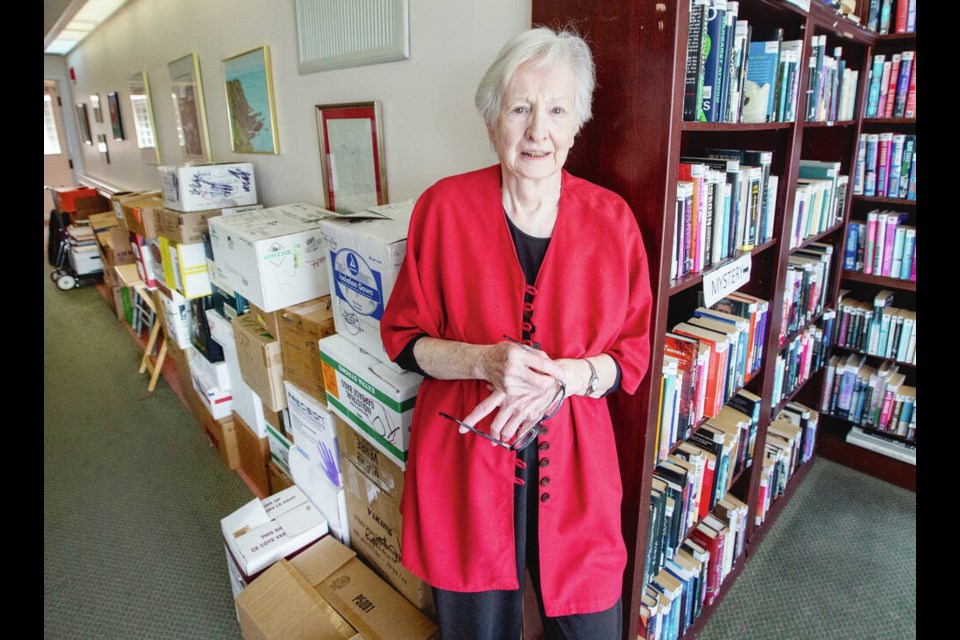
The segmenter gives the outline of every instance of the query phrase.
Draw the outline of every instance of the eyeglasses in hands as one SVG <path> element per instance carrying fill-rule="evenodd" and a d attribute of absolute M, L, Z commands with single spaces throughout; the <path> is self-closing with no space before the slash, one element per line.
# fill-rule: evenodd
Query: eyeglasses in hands
<path fill-rule="evenodd" d="M 512 443 L 508 444 L 450 415 L 443 412 L 439 412 L 440 417 L 454 422 L 465 429 L 486 439 L 496 445 L 511 451 L 521 451 L 534 442 L 542 430 L 542 423 L 555 415 L 565 399 L 566 391 L 565 383 L 559 379 L 555 379 L 558 385 L 558 390 L 545 413 L 535 425 L 526 431 Z"/>

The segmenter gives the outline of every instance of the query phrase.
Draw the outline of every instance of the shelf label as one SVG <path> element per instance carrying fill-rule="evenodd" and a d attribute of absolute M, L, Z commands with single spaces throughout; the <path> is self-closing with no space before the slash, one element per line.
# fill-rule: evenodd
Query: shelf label
<path fill-rule="evenodd" d="M 703 275 L 703 288 L 704 306 L 709 307 L 730 293 L 734 292 L 750 280 L 752 261 L 752 253 L 745 253 L 740 258 L 719 267 Z"/>

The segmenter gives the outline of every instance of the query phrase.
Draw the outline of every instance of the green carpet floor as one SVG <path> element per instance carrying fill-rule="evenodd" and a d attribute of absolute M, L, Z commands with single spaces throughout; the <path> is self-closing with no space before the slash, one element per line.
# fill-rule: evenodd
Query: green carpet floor
<path fill-rule="evenodd" d="M 93 287 L 61 292 L 51 282 L 44 264 L 44 637 L 54 639 L 239 639 L 218 521 L 254 497 L 239 477 L 227 468 L 199 430 L 195 420 L 162 378 L 153 394 L 146 393 L 147 376 L 136 373 L 142 352 Z M 820 458 L 748 562 L 742 574 L 702 630 L 699 640 L 825 638 L 916 638 L 916 495 Z"/>

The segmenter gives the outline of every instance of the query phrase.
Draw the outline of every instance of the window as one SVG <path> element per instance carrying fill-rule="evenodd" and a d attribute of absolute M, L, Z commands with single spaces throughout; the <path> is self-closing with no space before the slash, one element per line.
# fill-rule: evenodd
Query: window
<path fill-rule="evenodd" d="M 61 148 L 54 115 L 52 100 L 50 94 L 44 93 L 44 155 L 57 155 L 61 154 Z"/>

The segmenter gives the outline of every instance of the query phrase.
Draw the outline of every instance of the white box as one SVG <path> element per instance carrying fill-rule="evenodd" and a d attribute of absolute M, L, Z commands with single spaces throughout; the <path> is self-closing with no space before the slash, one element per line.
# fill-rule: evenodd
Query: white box
<path fill-rule="evenodd" d="M 195 367 L 194 362 L 199 359 L 203 359 L 202 354 L 190 360 L 190 371 L 193 385 L 214 420 L 219 420 L 230 417 L 232 410 L 232 394 L 218 387 L 214 381 L 204 374 L 201 368 Z"/>
<path fill-rule="evenodd" d="M 161 179 L 164 207 L 183 212 L 187 212 L 257 204 L 257 193 L 253 167 L 252 163 L 213 163 L 185 166 L 158 166 Z"/>
<path fill-rule="evenodd" d="M 320 219 L 337 214 L 308 204 L 299 203 L 209 219 L 208 225 L 216 269 L 216 281 L 224 283 L 266 312 L 273 311 L 329 294 L 329 279 L 326 274 L 326 257 L 319 225 Z"/>
<path fill-rule="evenodd" d="M 290 467 L 289 463 L 290 451 L 292 444 L 283 434 L 278 431 L 271 425 L 267 423 L 266 427 L 268 442 L 271 458 L 287 475 L 291 477 Z"/>
<path fill-rule="evenodd" d="M 338 334 L 320 340 L 321 363 L 329 408 L 360 432 L 377 447 L 404 467 L 409 446 L 413 409 L 422 376 L 411 372 L 397 373 Z"/>
<path fill-rule="evenodd" d="M 182 350 L 192 346 L 190 334 L 190 325 L 192 321 L 192 315 L 191 306 L 187 300 L 176 291 L 169 288 L 161 291 L 160 295 L 168 333 L 168 338 L 173 340 Z M 170 296 L 165 295 L 164 291 L 169 291 Z"/>
<path fill-rule="evenodd" d="M 412 201 L 373 208 L 369 211 L 357 213 L 347 219 L 327 219 L 320 222 L 328 252 L 327 271 L 333 306 L 336 331 L 398 372 L 400 368 L 391 362 L 384 349 L 380 335 L 380 323 L 384 309 L 394 286 L 405 255 Z"/>
<path fill-rule="evenodd" d="M 210 295 L 212 291 L 211 281 L 207 272 L 207 261 L 202 243 L 182 244 L 174 242 L 163 236 L 159 236 L 158 241 L 162 258 L 164 278 L 169 288 L 175 289 L 188 299 Z"/>
<path fill-rule="evenodd" d="M 196 357 L 192 358 L 189 365 L 192 372 L 197 372 L 205 380 L 209 380 L 212 385 L 217 387 L 224 391 L 229 392 L 232 390 L 232 381 L 226 361 L 210 362 L 202 353 L 198 353 Z M 210 314 L 208 310 L 206 313 L 209 321 Z"/>
<path fill-rule="evenodd" d="M 229 320 L 220 315 L 214 308 L 205 311 L 211 336 L 223 348 L 224 358 L 231 382 L 232 408 L 260 439 L 267 436 L 265 418 L 261 399 L 243 380 L 240 370 L 232 326 Z"/>
<path fill-rule="evenodd" d="M 300 488 L 293 486 L 263 500 L 255 499 L 221 520 L 221 528 L 229 556 L 241 574 L 241 578 L 249 584 L 258 574 L 280 559 L 290 556 L 328 533 L 327 523 L 317 508 Z"/>
<path fill-rule="evenodd" d="M 74 271 L 79 275 L 89 274 L 103 271 L 103 263 L 97 250 L 96 244 L 87 246 L 75 246 L 70 248 L 69 255 L 69 261 Z"/>
<path fill-rule="evenodd" d="M 289 431 L 295 445 L 300 445 L 314 456 L 318 456 L 328 479 L 333 486 L 338 489 L 343 487 L 343 479 L 337 434 L 333 415 L 325 403 L 318 400 L 292 383 L 285 380 L 284 385 L 286 390 Z"/>
<path fill-rule="evenodd" d="M 326 518 L 330 532 L 345 545 L 350 545 L 349 521 L 347 512 L 345 488 L 335 487 L 329 482 L 321 455 L 316 447 L 309 445 L 304 446 L 296 442 L 289 450 L 289 458 L 290 476 L 298 487 L 300 487 Z"/>

